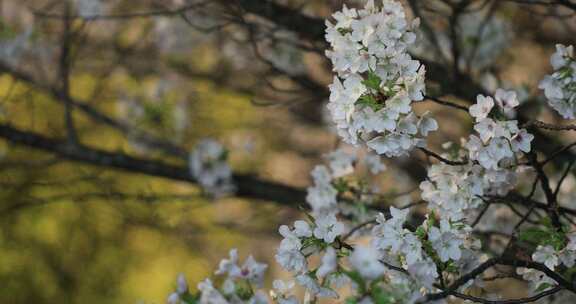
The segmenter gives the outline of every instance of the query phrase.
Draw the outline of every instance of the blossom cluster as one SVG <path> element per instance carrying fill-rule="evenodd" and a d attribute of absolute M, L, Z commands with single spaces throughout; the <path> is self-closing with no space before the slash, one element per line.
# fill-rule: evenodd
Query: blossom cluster
<path fill-rule="evenodd" d="M 350 215 L 354 211 L 349 204 L 339 203 L 339 194 L 352 187 L 347 182 L 346 177 L 354 173 L 359 162 L 359 157 L 355 154 L 347 151 L 342 148 L 324 155 L 329 165 L 318 165 L 312 170 L 311 175 L 313 179 L 313 185 L 307 189 L 307 195 L 306 200 L 312 211 L 312 215 L 333 214 L 342 213 Z M 385 165 L 381 162 L 380 156 L 372 153 L 367 153 L 362 159 L 365 169 L 373 175 L 378 174 L 386 169 Z M 365 188 L 356 190 L 364 200 L 370 200 L 370 194 L 363 195 L 363 192 L 367 192 Z"/>
<path fill-rule="evenodd" d="M 514 160 L 515 153 L 523 152 L 528 153 L 531 149 L 531 141 L 535 137 L 524 129 L 520 129 L 516 120 L 509 120 L 506 114 L 512 112 L 519 104 L 515 91 L 506 91 L 497 89 L 494 100 L 492 97 L 480 95 L 477 98 L 477 103 L 470 107 L 470 114 L 475 118 L 476 122 L 474 128 L 478 135 L 471 135 L 466 145 L 469 153 L 469 159 L 477 162 L 484 168 L 490 170 L 497 170 L 505 167 L 511 164 Z"/>
<path fill-rule="evenodd" d="M 424 145 L 424 138 L 438 127 L 436 121 L 428 116 L 419 117 L 412 111 L 411 102 L 423 100 L 425 87 L 425 67 L 411 57 L 406 50 L 414 43 L 416 36 L 412 31 L 418 24 L 417 19 L 409 25 L 401 4 L 391 0 L 384 0 L 381 10 L 370 0 L 364 9 L 358 10 L 344 6 L 343 11 L 334 14 L 335 24 L 327 22 L 326 38 L 332 48 L 326 53 L 333 63 L 334 70 L 337 74 L 330 88 L 330 96 L 328 108 L 335 123 L 339 134 L 345 141 L 352 144 L 365 143 L 379 154 L 390 156 L 401 156 L 414 147 Z"/>
<path fill-rule="evenodd" d="M 232 171 L 226 162 L 227 152 L 221 144 L 212 139 L 204 139 L 198 143 L 189 156 L 189 168 L 191 176 L 195 178 L 204 191 L 211 196 L 218 197 L 232 193 L 235 189 L 232 179 Z"/>
<path fill-rule="evenodd" d="M 474 270 L 490 255 L 480 251 L 485 245 L 475 233 L 482 215 L 491 213 L 488 209 L 479 209 L 492 196 L 505 196 L 516 187 L 519 176 L 527 171 L 520 159 L 532 151 L 533 136 L 513 118 L 520 103 L 516 92 L 497 89 L 493 97 L 478 95 L 476 103 L 469 108 L 475 133 L 455 144 L 442 145 L 448 151 L 436 157 L 440 162 L 429 167 L 426 180 L 420 184 L 421 196 L 429 211 L 421 221 L 410 215 L 412 204 L 400 209 L 389 203 L 386 208 L 379 207 L 380 189 L 366 187 L 366 181 L 356 176 L 362 158 L 341 148 L 324 156 L 326 164 L 315 166 L 311 173 L 313 183 L 307 190 L 306 202 L 309 208 L 304 219 L 279 227 L 281 241 L 275 255 L 276 262 L 294 278 L 290 281 L 275 280 L 269 297 L 261 291 L 266 266 L 249 257 L 242 266 L 238 266 L 238 252 L 232 249 L 229 258 L 223 260 L 214 275 L 225 277 L 214 284 L 209 278 L 198 285 L 199 293 L 191 295 L 184 277 L 179 277 L 176 291 L 170 295 L 168 302 L 172 304 L 181 303 L 260 303 L 299 304 L 300 300 L 294 290 L 298 284 L 305 292 L 304 303 L 316 303 L 318 298 L 339 299 L 346 294 L 345 303 L 419 303 L 428 295 L 442 291 Z M 329 109 L 337 125 L 339 134 L 350 144 L 364 143 L 371 151 L 363 159 L 365 171 L 375 175 L 386 168 L 381 161 L 381 154 L 391 157 L 404 154 L 416 146 L 422 146 L 428 133 L 438 128 L 436 121 L 425 114 L 417 117 L 410 104 L 424 98 L 424 67 L 407 53 L 407 49 L 414 41 L 413 24 L 409 26 L 402 6 L 396 1 L 384 0 L 379 8 L 371 1 L 361 10 L 345 8 L 334 15 L 335 25 L 329 22 L 326 36 L 332 47 L 327 53 L 337 74 L 331 87 Z M 576 266 L 576 234 L 544 222 L 521 231 L 514 227 L 510 238 L 533 245 L 532 259 L 553 271 Z M 230 169 L 225 163 L 225 150 L 217 143 L 206 139 L 190 155 L 190 172 L 207 191 L 214 194 L 224 193 L 233 189 Z M 558 284 L 543 272 L 530 268 L 518 268 L 516 272 L 532 285 L 533 290 L 546 290 Z M 556 68 L 574 73 L 572 48 L 560 48 L 552 61 Z M 464 294 L 470 287 L 484 287 L 480 275 L 468 279 L 452 291 Z M 523 220 L 532 222 L 528 213 Z M 351 288 L 346 293 L 340 292 L 345 287 Z"/>
<path fill-rule="evenodd" d="M 242 265 L 238 265 L 239 260 L 237 249 L 232 249 L 229 254 L 229 259 L 223 259 L 220 263 L 218 270 L 215 271 L 215 275 L 225 277 L 222 284 L 217 289 L 211 279 L 206 279 L 198 284 L 199 294 L 192 295 L 189 291 L 188 285 L 183 274 L 180 274 L 177 279 L 177 290 L 168 296 L 167 304 L 195 303 L 226 304 L 240 303 L 263 304 L 268 303 L 267 295 L 261 290 L 263 284 L 264 274 L 268 266 L 265 264 L 259 263 L 250 255 Z"/>
<path fill-rule="evenodd" d="M 498 89 L 495 94 L 495 98 L 478 95 L 477 103 L 471 106 L 469 112 L 475 120 L 474 129 L 478 135 L 471 135 L 467 141 L 463 141 L 460 149 L 446 157 L 468 158 L 468 163 L 460 166 L 454 166 L 443 163 L 432 165 L 428 170 L 428 179 L 419 185 L 422 192 L 422 198 L 430 203 L 430 209 L 437 210 L 441 217 L 453 220 L 460 220 L 465 218 L 482 205 L 482 197 L 489 195 L 505 195 L 516 185 L 517 175 L 525 169 L 517 165 L 517 159 L 521 157 L 521 152 L 529 153 L 531 149 L 531 141 L 535 137 L 524 129 L 520 129 L 516 120 L 508 120 L 508 116 L 519 103 L 515 92 Z"/>
<path fill-rule="evenodd" d="M 556 47 L 556 51 L 551 58 L 551 63 L 555 73 L 546 76 L 540 83 L 539 88 L 544 90 L 545 95 L 551 107 L 555 109 L 560 115 L 566 119 L 576 119 L 576 59 L 573 46 L 566 46 L 559 44 Z"/>

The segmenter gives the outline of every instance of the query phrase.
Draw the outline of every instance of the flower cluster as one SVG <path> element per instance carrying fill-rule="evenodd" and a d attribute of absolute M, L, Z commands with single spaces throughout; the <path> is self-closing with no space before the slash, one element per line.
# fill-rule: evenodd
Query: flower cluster
<path fill-rule="evenodd" d="M 560 115 L 566 119 L 576 119 L 576 59 L 573 46 L 566 46 L 558 44 L 556 47 L 556 51 L 551 58 L 551 63 L 555 73 L 546 76 L 540 83 L 539 88 L 544 90 L 545 95 L 551 107 L 555 109 Z"/>
<path fill-rule="evenodd" d="M 532 260 L 545 265 L 549 269 L 555 271 L 561 264 L 567 268 L 572 268 L 576 263 L 576 232 L 564 233 L 555 229 L 552 226 L 544 224 L 544 228 L 532 228 L 525 231 L 521 234 L 521 238 L 538 245 L 532 255 Z M 545 290 L 554 286 L 554 280 L 550 278 L 540 271 L 532 269 L 521 268 L 517 270 L 518 274 L 522 275 L 524 279 L 531 283 L 532 290 Z"/>
<path fill-rule="evenodd" d="M 232 193 L 235 189 L 232 179 L 232 173 L 230 168 L 226 162 L 227 153 L 223 146 L 215 140 L 209 139 L 205 139 L 199 142 L 189 156 L 189 167 L 190 173 L 198 182 L 206 193 L 212 196 L 217 197 Z"/>
<path fill-rule="evenodd" d="M 412 204 L 399 208 L 375 204 L 378 199 L 388 199 L 376 188 L 368 189 L 366 177 L 355 176 L 361 157 L 340 149 L 323 156 L 327 164 L 316 166 L 311 173 L 313 184 L 307 190 L 306 201 L 311 209 L 306 218 L 278 228 L 282 239 L 275 255 L 276 262 L 294 277 L 291 281 L 275 280 L 270 295 L 273 302 L 281 304 L 300 304 L 292 289 L 298 284 L 306 291 L 304 303 L 316 303 L 318 298 L 339 299 L 341 287 L 351 287 L 346 303 L 416 303 L 431 294 L 447 292 L 447 286 L 457 285 L 452 294 L 465 294 L 470 286 L 482 287 L 481 276 L 465 277 L 478 270 L 483 260 L 490 256 L 479 251 L 486 246 L 474 234 L 484 215 L 499 211 L 486 209 L 495 204 L 487 199 L 503 199 L 515 186 L 519 176 L 527 168 L 518 160 L 532 150 L 533 135 L 520 127 L 514 117 L 519 101 L 515 92 L 497 89 L 493 97 L 480 95 L 469 109 L 475 133 L 457 144 L 443 145 L 447 151 L 442 155 L 434 155 L 439 162 L 429 167 L 426 180 L 420 184 L 421 197 L 430 210 L 421 220 L 409 216 Z M 424 98 L 424 67 L 408 55 L 407 49 L 416 39 L 412 31 L 417 24 L 409 25 L 401 5 L 396 1 L 384 0 L 378 8 L 372 0 L 361 10 L 345 8 L 334 15 L 335 25 L 329 22 L 326 37 L 333 48 L 327 52 L 337 74 L 332 85 L 329 108 L 341 136 L 350 144 L 364 143 L 372 151 L 363 158 L 366 171 L 376 175 L 384 169 L 379 155 L 400 156 L 416 146 L 422 146 L 428 133 L 438 128 L 436 121 L 425 114 L 417 117 L 410 104 Z M 257 263 L 251 256 L 239 267 L 237 250 L 231 250 L 229 259 L 223 259 L 215 274 L 226 277 L 214 285 L 209 278 L 198 285 L 200 292 L 194 296 L 189 293 L 185 278 L 179 277 L 176 291 L 169 296 L 169 303 L 268 303 L 269 298 L 260 290 L 266 265 Z M 521 223 L 510 229 L 510 242 L 517 241 L 533 244 L 532 260 L 554 271 L 576 266 L 576 233 L 544 221 L 524 231 L 519 230 Z M 200 143 L 190 156 L 190 172 L 208 192 L 215 194 L 226 192 L 232 188 L 230 168 L 224 163 L 225 151 L 218 143 L 208 140 Z M 552 61 L 556 71 L 546 85 L 546 95 L 573 90 L 564 78 L 573 80 L 575 68 L 572 48 L 559 48 Z M 517 272 L 537 290 L 542 291 L 558 284 L 536 268 L 518 268 Z M 535 197 L 532 208 L 537 205 L 539 193 L 533 188 L 528 199 Z M 532 209 L 521 221 L 535 223 L 530 217 Z M 568 101 L 573 108 L 574 98 L 570 97 Z"/>
<path fill-rule="evenodd" d="M 531 149 L 531 142 L 535 136 L 530 134 L 524 129 L 519 129 L 517 120 L 507 120 L 506 113 L 513 111 L 519 104 L 516 93 L 512 91 L 506 91 L 498 89 L 495 96 L 495 101 L 493 98 L 480 95 L 477 98 L 477 103 L 470 107 L 470 114 L 477 120 L 474 129 L 478 135 L 471 135 L 466 145 L 469 152 L 469 156 L 470 160 L 476 161 L 485 169 L 497 170 L 505 167 L 513 162 L 515 153 L 522 152 L 528 153 Z"/>
<path fill-rule="evenodd" d="M 316 215 L 323 214 L 336 214 L 340 212 L 347 214 L 354 211 L 349 208 L 351 206 L 344 204 L 339 204 L 338 196 L 350 188 L 345 179 L 355 171 L 358 162 L 358 158 L 356 154 L 352 154 L 341 148 L 324 156 L 329 165 L 318 165 L 312 170 L 311 175 L 313 179 L 313 185 L 307 189 L 307 195 L 306 199 L 312 210 L 312 214 Z M 386 169 L 385 165 L 381 161 L 380 156 L 371 153 L 367 153 L 363 160 L 364 165 L 369 172 L 374 175 L 378 174 Z M 365 189 L 358 189 L 356 192 L 362 193 Z"/>
<path fill-rule="evenodd" d="M 330 99 L 328 107 L 341 137 L 347 142 L 355 145 L 359 142 L 364 142 L 379 154 L 390 156 L 403 155 L 413 147 L 422 145 L 428 133 L 437 129 L 437 122 L 428 116 L 419 117 L 412 111 L 411 102 L 423 100 L 425 87 L 424 81 L 425 69 L 418 60 L 413 60 L 407 52 L 407 48 L 414 43 L 416 36 L 412 31 L 418 24 L 417 19 L 412 24 L 408 24 L 402 5 L 396 1 L 384 0 L 380 10 L 371 0 L 363 10 L 348 9 L 345 5 L 343 11 L 334 14 L 335 24 L 327 22 L 326 38 L 332 48 L 326 54 L 332 61 L 336 75 L 330 89 Z"/>
<path fill-rule="evenodd" d="M 468 140 L 463 142 L 462 147 L 446 157 L 468 158 L 471 162 L 460 166 L 453 166 L 444 163 L 433 165 L 428 169 L 428 180 L 421 182 L 422 198 L 432 204 L 431 209 L 438 209 L 441 217 L 453 220 L 461 220 L 482 204 L 482 197 L 486 195 L 506 195 L 516 184 L 517 174 L 524 169 L 518 166 L 517 158 L 521 157 L 521 152 L 529 153 L 531 149 L 531 141 L 535 137 L 524 129 L 520 129 L 516 120 L 509 120 L 506 114 L 512 112 L 519 103 L 514 92 L 498 89 L 494 98 L 478 95 L 477 103 L 470 107 L 469 112 L 475 120 L 474 129 L 478 135 L 471 135 Z"/>
<path fill-rule="evenodd" d="M 328 275 L 334 272 L 336 265 L 336 256 L 334 251 L 330 247 L 344 231 L 344 225 L 337 220 L 334 214 L 330 214 L 316 218 L 311 226 L 307 221 L 295 221 L 293 230 L 285 225 L 281 226 L 279 230 L 281 234 L 284 238 L 280 244 L 276 256 L 277 261 L 285 270 L 295 273 L 296 281 L 315 297 L 337 297 L 336 293 L 327 286 L 321 286 L 317 280 L 317 276 L 329 280 Z M 308 257 L 313 254 L 326 249 L 326 252 L 322 261 L 322 265 L 314 274 L 309 270 Z"/>
<path fill-rule="evenodd" d="M 267 295 L 261 290 L 254 290 L 262 288 L 264 273 L 268 266 L 264 264 L 256 262 L 252 256 L 248 257 L 242 266 L 238 266 L 238 253 L 236 249 L 232 249 L 229 254 L 229 259 L 224 259 L 220 262 L 219 269 L 214 273 L 219 276 L 226 276 L 220 287 L 216 288 L 211 279 L 206 279 L 202 282 L 198 284 L 199 293 L 195 295 L 190 294 L 188 290 L 188 285 L 183 274 L 179 275 L 177 279 L 177 287 L 175 292 L 169 295 L 167 302 L 170 304 L 188 304 L 192 303 L 209 304 L 229 304 L 240 303 L 263 304 L 268 303 Z"/>

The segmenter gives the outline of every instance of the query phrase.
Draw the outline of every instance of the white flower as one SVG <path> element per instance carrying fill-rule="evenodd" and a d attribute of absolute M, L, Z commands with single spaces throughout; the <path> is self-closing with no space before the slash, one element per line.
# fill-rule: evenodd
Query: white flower
<path fill-rule="evenodd" d="M 382 250 L 386 250 L 390 249 L 393 253 L 397 254 L 404 245 L 406 240 L 406 236 L 410 232 L 402 227 L 410 210 L 400 210 L 392 207 L 390 208 L 391 216 L 387 221 L 382 213 L 379 214 L 376 219 L 378 223 L 373 229 L 374 238 L 372 242 L 375 248 Z"/>
<path fill-rule="evenodd" d="M 551 59 L 551 63 L 554 69 L 558 70 L 565 66 L 569 61 L 568 59 L 572 57 L 574 57 L 574 53 L 573 46 L 569 46 L 567 47 L 563 45 L 557 43 L 556 48 L 556 52 L 552 55 Z"/>
<path fill-rule="evenodd" d="M 409 266 L 423 259 L 422 252 L 422 245 L 418 237 L 413 234 L 407 234 L 404 239 L 403 245 L 402 246 L 401 251 L 405 253 L 406 260 L 406 264 Z"/>
<path fill-rule="evenodd" d="M 549 286 L 542 289 L 545 290 L 552 288 L 556 283 L 555 281 L 547 276 L 542 272 L 534 269 L 524 268 L 521 267 L 516 270 L 517 274 L 521 275 L 523 279 L 529 282 L 533 291 L 537 289 L 541 289 L 544 283 Z"/>
<path fill-rule="evenodd" d="M 295 228 L 293 232 L 287 225 L 282 225 L 279 229 L 280 234 L 284 237 L 277 250 L 275 257 L 276 261 L 285 269 L 289 271 L 302 272 L 307 269 L 307 262 L 305 257 L 301 252 L 302 244 L 299 238 L 302 237 L 306 237 L 310 235 L 310 230 L 305 228 L 304 225 L 297 221 L 299 223 L 297 228 Z"/>
<path fill-rule="evenodd" d="M 480 121 L 486 118 L 491 111 L 494 105 L 494 101 L 491 97 L 487 97 L 482 95 L 478 95 L 477 98 L 477 103 L 473 105 L 469 108 L 469 111 L 472 116 L 476 118 L 476 121 Z"/>
<path fill-rule="evenodd" d="M 311 237 L 312 235 L 312 231 L 307 221 L 298 220 L 294 222 L 294 231 L 293 229 L 294 234 L 298 237 Z"/>
<path fill-rule="evenodd" d="M 216 275 L 222 275 L 227 273 L 238 272 L 238 265 L 237 267 L 238 259 L 238 254 L 237 249 L 231 249 L 229 253 L 229 259 L 222 259 L 219 264 L 219 268 L 215 272 Z"/>
<path fill-rule="evenodd" d="M 307 195 L 306 199 L 308 203 L 309 203 L 313 210 L 329 209 L 333 207 L 337 204 L 337 195 L 338 193 L 336 189 L 330 185 L 318 185 L 313 187 L 309 187 L 307 190 Z"/>
<path fill-rule="evenodd" d="M 553 271 L 559 263 L 558 253 L 556 251 L 553 247 L 548 245 L 546 246 L 539 245 L 534 253 L 533 252 L 532 259 L 536 262 L 543 263 L 547 267 Z"/>
<path fill-rule="evenodd" d="M 425 112 L 419 121 L 418 124 L 418 130 L 423 136 L 427 136 L 430 132 L 438 130 L 438 124 L 435 119 L 434 119 L 428 116 L 429 112 Z"/>
<path fill-rule="evenodd" d="M 327 167 L 320 165 L 314 168 L 311 174 L 314 180 L 314 186 L 307 189 L 307 195 L 306 199 L 314 211 L 329 211 L 336 207 L 338 191 L 331 185 L 332 176 Z M 343 162 L 338 159 L 338 163 L 333 166 L 339 166 Z"/>
<path fill-rule="evenodd" d="M 329 185 L 332 179 L 332 176 L 326 166 L 318 165 L 312 170 L 311 174 L 313 178 L 316 185 Z"/>
<path fill-rule="evenodd" d="M 337 256 L 336 252 L 333 247 L 328 247 L 323 257 L 322 258 L 320 266 L 317 270 L 316 274 L 319 278 L 323 278 L 327 276 L 329 274 L 335 271 L 337 267 Z"/>
<path fill-rule="evenodd" d="M 312 294 L 312 296 L 321 297 L 338 298 L 338 294 L 334 291 L 328 288 L 322 287 L 317 280 L 311 277 L 307 274 L 301 274 L 296 277 L 296 281 L 302 286 L 306 288 L 306 290 Z"/>
<path fill-rule="evenodd" d="M 229 255 L 231 259 L 223 259 L 220 263 L 219 268 L 214 274 L 221 275 L 227 274 L 229 278 L 234 279 L 239 279 L 246 280 L 257 286 L 261 286 L 263 282 L 264 273 L 268 266 L 265 264 L 257 263 L 251 255 L 249 256 L 241 267 L 237 265 L 238 260 L 238 256 L 237 249 L 231 249 Z"/>
<path fill-rule="evenodd" d="M 489 118 L 485 118 L 475 125 L 474 128 L 478 133 L 483 142 L 486 143 L 491 139 L 496 136 L 497 132 L 501 132 L 497 129 L 501 128 L 495 121 Z"/>
<path fill-rule="evenodd" d="M 551 58 L 551 63 L 554 69 L 554 73 L 550 75 L 546 75 L 544 79 L 539 83 L 539 88 L 544 90 L 544 93 L 550 106 L 556 110 L 561 116 L 567 119 L 572 119 L 576 118 L 576 60 L 574 53 L 573 46 L 564 46 L 560 44 L 556 46 L 556 51 Z"/>
<path fill-rule="evenodd" d="M 334 14 L 333 16 L 337 21 L 337 25 L 336 23 L 335 28 L 339 29 L 340 28 L 348 28 L 358 15 L 356 9 L 352 8 L 353 9 L 348 9 L 344 4 L 342 11 Z"/>
<path fill-rule="evenodd" d="M 225 151 L 222 145 L 214 140 L 206 139 L 198 143 L 189 156 L 189 168 L 191 174 L 208 194 L 217 197 L 229 194 L 235 190 L 235 187 L 232 180 L 232 172 L 230 168 L 225 162 Z"/>
<path fill-rule="evenodd" d="M 333 178 L 338 178 L 353 173 L 354 169 L 354 163 L 357 158 L 353 155 L 346 153 L 343 149 L 339 149 L 330 153 L 325 157 L 328 159 L 330 167 L 332 171 Z"/>
<path fill-rule="evenodd" d="M 522 129 L 513 137 L 511 142 L 512 148 L 514 152 L 522 151 L 527 153 L 531 151 L 531 143 L 534 138 L 534 136 L 526 131 L 525 129 Z"/>
<path fill-rule="evenodd" d="M 417 262 L 410 265 L 407 269 L 411 276 L 424 286 L 429 289 L 433 288 L 434 283 L 438 277 L 438 273 L 437 268 L 433 261 L 429 258 Z"/>
<path fill-rule="evenodd" d="M 576 251 L 565 248 L 560 253 L 559 251 L 559 256 L 558 256 L 560 260 L 565 266 L 569 268 L 573 267 L 576 263 Z"/>
<path fill-rule="evenodd" d="M 502 89 L 497 89 L 495 94 L 495 98 L 497 103 L 499 107 L 505 110 L 513 109 L 519 105 L 519 101 L 517 97 L 517 93 L 513 91 L 506 91 Z"/>
<path fill-rule="evenodd" d="M 428 237 L 432 243 L 432 245 L 437 252 L 442 262 L 446 262 L 451 259 L 457 261 L 461 258 L 462 252 L 460 247 L 463 243 L 463 240 L 458 237 L 453 231 L 450 224 L 447 220 L 443 219 L 440 223 L 440 230 L 436 227 L 429 228 Z"/>
<path fill-rule="evenodd" d="M 422 145 L 428 133 L 438 128 L 436 121 L 430 118 L 424 118 L 418 121 L 414 117 L 411 105 L 412 101 L 418 101 L 424 99 L 425 83 L 425 68 L 408 54 L 408 48 L 415 42 L 416 36 L 412 31 L 417 25 L 417 21 L 410 25 L 407 21 L 405 12 L 401 4 L 391 1 L 385 1 L 379 10 L 372 1 L 369 1 L 363 10 L 357 11 L 344 7 L 342 11 L 335 14 L 336 24 L 327 22 L 326 39 L 332 48 L 325 53 L 332 62 L 336 75 L 330 87 L 330 98 L 327 106 L 340 136 L 348 143 L 356 145 L 360 143 L 365 144 L 378 153 L 391 157 L 403 155 L 416 146 Z"/>
<path fill-rule="evenodd" d="M 318 239 L 322 239 L 325 242 L 330 244 L 330 243 L 334 242 L 335 238 L 340 235 L 344 232 L 344 225 L 340 222 L 339 222 L 334 214 L 329 214 L 325 215 L 323 214 L 315 217 L 315 222 L 316 226 L 313 232 L 315 237 Z"/>
<path fill-rule="evenodd" d="M 168 303 L 166 304 L 179 304 L 181 303 L 180 296 L 177 292 L 174 292 L 169 295 L 166 302 Z"/>
<path fill-rule="evenodd" d="M 307 268 L 307 262 L 305 256 L 298 250 L 291 250 L 280 247 L 279 248 L 275 257 L 276 260 L 285 270 L 299 273 L 304 272 Z"/>
<path fill-rule="evenodd" d="M 379 255 L 378 251 L 371 246 L 357 246 L 350 257 L 350 262 L 353 268 L 359 272 L 362 277 L 367 279 L 372 280 L 376 279 L 382 276 L 386 270 L 385 266 L 379 261 Z"/>
<path fill-rule="evenodd" d="M 185 277 L 184 274 L 179 274 L 177 278 L 177 290 L 176 290 L 179 295 L 183 295 L 187 293 L 188 291 L 188 285 Z"/>
<path fill-rule="evenodd" d="M 228 302 L 225 298 L 213 285 L 210 279 L 206 279 L 198 284 L 198 289 L 201 293 L 199 304 L 228 304 Z"/>
<path fill-rule="evenodd" d="M 371 173 L 375 175 L 386 170 L 386 166 L 381 162 L 381 160 L 380 156 L 372 153 L 370 153 L 366 155 L 364 160 L 366 165 L 369 169 Z"/>

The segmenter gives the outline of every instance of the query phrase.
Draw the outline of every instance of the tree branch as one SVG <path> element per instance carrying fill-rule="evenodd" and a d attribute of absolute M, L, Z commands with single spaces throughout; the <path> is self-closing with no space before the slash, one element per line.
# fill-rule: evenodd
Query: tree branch
<path fill-rule="evenodd" d="M 13 143 L 44 151 L 72 161 L 76 161 L 92 165 L 144 174 L 192 183 L 196 183 L 195 179 L 190 175 L 187 166 L 179 166 L 159 161 L 136 158 L 120 152 L 111 152 L 93 148 L 80 144 L 71 146 L 64 140 L 47 137 L 37 133 L 20 130 L 6 124 L 0 124 L 0 136 Z M 238 190 L 236 195 L 243 198 L 274 201 L 292 207 L 304 202 L 306 194 L 304 190 L 299 189 L 277 183 L 262 180 L 250 174 L 234 174 L 233 178 Z"/>

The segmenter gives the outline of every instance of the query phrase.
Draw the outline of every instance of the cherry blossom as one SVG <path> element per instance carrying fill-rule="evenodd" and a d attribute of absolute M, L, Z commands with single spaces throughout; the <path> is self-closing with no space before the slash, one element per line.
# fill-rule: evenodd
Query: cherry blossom
<path fill-rule="evenodd" d="M 232 179 L 232 173 L 230 168 L 226 162 L 226 152 L 223 146 L 216 141 L 211 139 L 205 139 L 199 142 L 189 156 L 189 167 L 191 175 L 197 180 L 205 192 L 213 196 L 218 197 L 232 193 L 235 189 Z"/>
<path fill-rule="evenodd" d="M 425 69 L 417 60 L 413 60 L 407 52 L 408 47 L 414 43 L 416 35 L 412 32 L 417 26 L 418 22 L 408 23 L 402 5 L 395 1 L 385 0 L 380 9 L 370 0 L 362 11 L 344 7 L 342 12 L 337 12 L 333 16 L 337 24 L 327 23 L 326 38 L 332 48 L 325 53 L 332 61 L 336 75 L 330 89 L 330 97 L 328 107 L 338 130 L 338 134 L 347 142 L 356 145 L 363 142 L 379 154 L 390 156 L 405 155 L 411 148 L 425 145 L 424 137 L 438 128 L 437 124 L 431 117 L 417 118 L 412 111 L 411 102 L 423 100 L 425 87 L 424 81 Z"/>
<path fill-rule="evenodd" d="M 556 47 L 556 51 L 551 58 L 551 63 L 555 73 L 546 76 L 540 83 L 539 88 L 544 90 L 544 93 L 551 107 L 555 109 L 561 116 L 567 119 L 572 119 L 576 118 L 576 59 L 574 55 L 574 50 L 573 46 L 566 46 L 559 44 Z"/>

